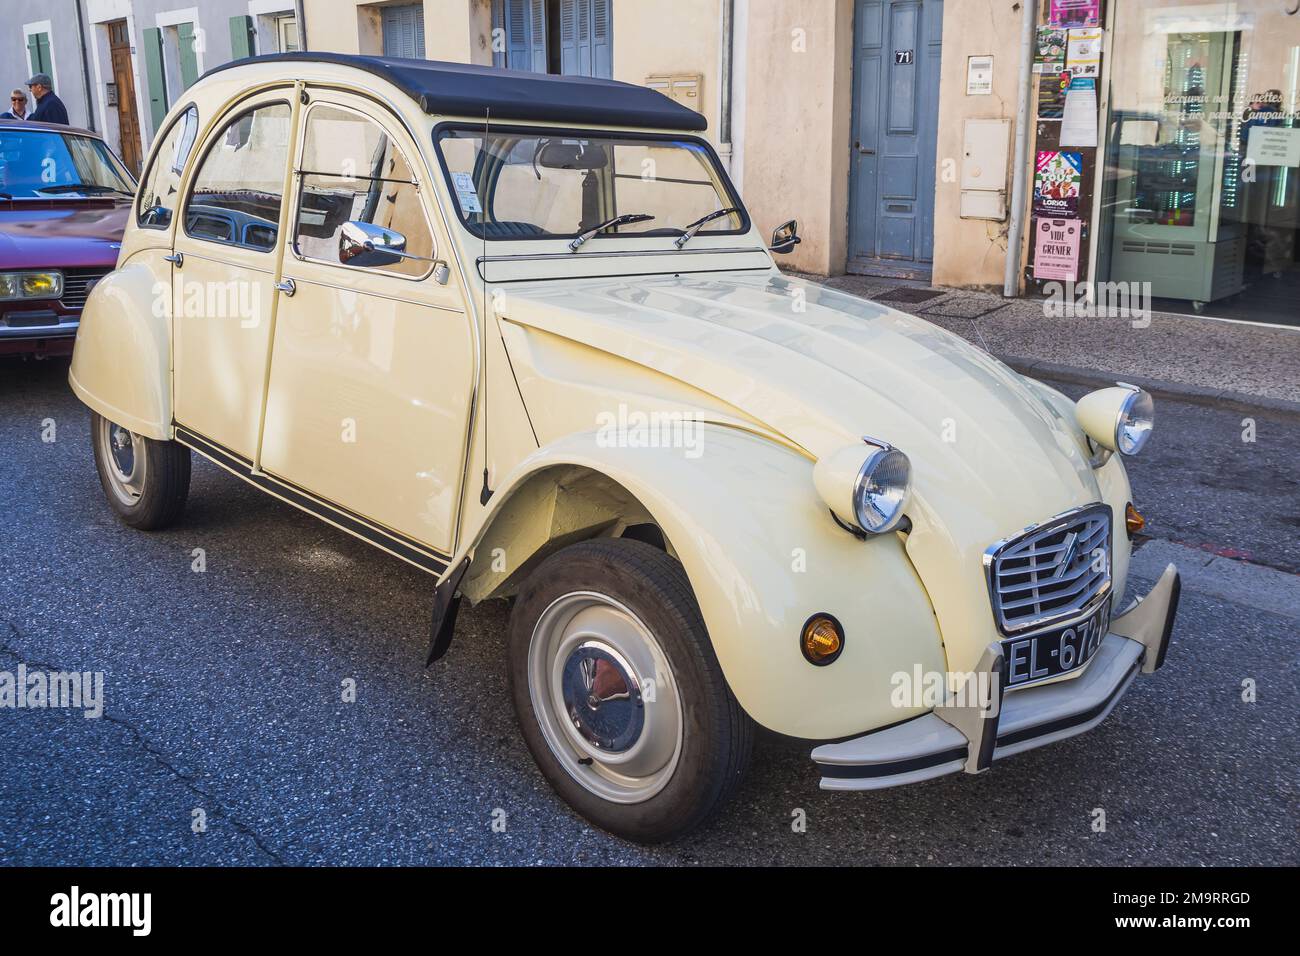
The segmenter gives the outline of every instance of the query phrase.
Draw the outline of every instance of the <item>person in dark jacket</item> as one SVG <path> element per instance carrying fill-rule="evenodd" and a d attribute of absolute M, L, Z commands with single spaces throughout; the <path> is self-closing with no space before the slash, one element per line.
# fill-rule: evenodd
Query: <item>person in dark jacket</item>
<path fill-rule="evenodd" d="M 36 101 L 36 106 L 26 119 L 30 121 L 68 125 L 69 121 L 65 106 L 52 89 L 52 79 L 48 74 L 37 73 L 28 80 L 27 85 Z"/>

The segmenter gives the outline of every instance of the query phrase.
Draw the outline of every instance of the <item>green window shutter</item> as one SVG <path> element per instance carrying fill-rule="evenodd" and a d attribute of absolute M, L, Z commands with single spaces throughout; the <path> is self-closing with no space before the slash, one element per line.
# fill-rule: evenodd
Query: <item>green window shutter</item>
<path fill-rule="evenodd" d="M 183 87 L 187 88 L 197 81 L 198 77 L 197 58 L 194 47 L 195 40 L 194 23 L 179 23 L 178 28 L 178 47 L 181 78 Z"/>
<path fill-rule="evenodd" d="M 28 36 L 28 43 L 29 61 L 31 68 L 31 74 L 42 73 L 51 74 L 51 62 L 49 48 L 49 36 L 45 33 L 35 33 Z"/>
<path fill-rule="evenodd" d="M 168 108 L 166 84 L 163 68 L 161 30 L 157 28 L 144 28 L 143 33 L 147 79 L 153 128 L 155 132 L 159 131 Z"/>
<path fill-rule="evenodd" d="M 229 26 L 231 42 L 232 58 L 237 59 L 248 57 L 254 55 L 255 47 L 253 18 L 249 16 L 234 16 L 229 18 Z"/>

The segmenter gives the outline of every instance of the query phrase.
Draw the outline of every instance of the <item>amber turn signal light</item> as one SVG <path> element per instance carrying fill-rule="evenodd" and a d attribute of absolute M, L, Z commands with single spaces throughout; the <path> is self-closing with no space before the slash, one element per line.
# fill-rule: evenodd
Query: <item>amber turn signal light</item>
<path fill-rule="evenodd" d="M 1127 533 L 1130 538 L 1142 530 L 1145 526 L 1145 519 L 1135 508 L 1133 504 L 1129 502 L 1126 507 L 1126 513 L 1125 520 Z"/>
<path fill-rule="evenodd" d="M 844 644 L 844 635 L 842 626 L 833 616 L 823 613 L 818 613 L 809 618 L 802 630 L 800 644 L 804 656 L 812 665 L 823 666 L 831 663 L 841 654 Z"/>

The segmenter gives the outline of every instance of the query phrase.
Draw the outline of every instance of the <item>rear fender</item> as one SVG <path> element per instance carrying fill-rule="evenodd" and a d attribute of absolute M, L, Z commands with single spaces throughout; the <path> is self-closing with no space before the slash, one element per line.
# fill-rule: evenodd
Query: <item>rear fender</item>
<path fill-rule="evenodd" d="M 171 265 L 163 259 L 167 249 L 148 249 L 130 258 L 127 263 L 98 282 L 91 292 L 80 320 L 69 377 L 70 386 L 81 401 L 107 419 L 145 437 L 161 440 L 172 439 L 171 364 Z"/>

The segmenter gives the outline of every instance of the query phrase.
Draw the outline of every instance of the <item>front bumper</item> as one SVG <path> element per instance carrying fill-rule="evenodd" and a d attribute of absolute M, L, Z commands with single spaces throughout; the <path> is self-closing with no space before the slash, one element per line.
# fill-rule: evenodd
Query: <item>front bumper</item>
<path fill-rule="evenodd" d="M 929 714 L 856 738 L 817 747 L 811 755 L 822 773 L 821 788 L 831 790 L 872 790 L 918 782 L 961 771 L 976 773 L 989 769 L 991 761 L 1083 733 L 1104 721 L 1138 673 L 1151 674 L 1164 663 L 1179 600 L 1180 584 L 1177 568 L 1170 564 L 1150 592 L 1112 622 L 1107 636 L 1079 677 L 994 695 L 985 709 L 945 704 Z M 1003 672 L 1001 645 L 991 644 L 979 666 L 993 677 Z"/>
<path fill-rule="evenodd" d="M 28 353 L 57 354 L 71 353 L 79 325 L 81 312 L 68 313 L 53 307 L 31 308 L 24 304 L 11 303 L 12 308 L 4 309 L 5 303 L 0 303 L 0 354 Z"/>

